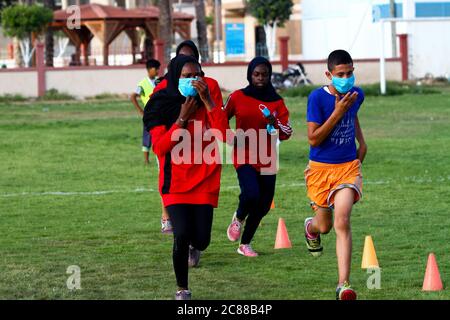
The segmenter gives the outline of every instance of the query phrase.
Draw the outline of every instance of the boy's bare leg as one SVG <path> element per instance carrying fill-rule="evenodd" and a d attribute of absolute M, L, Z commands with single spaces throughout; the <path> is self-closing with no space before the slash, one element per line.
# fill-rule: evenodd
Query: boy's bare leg
<path fill-rule="evenodd" d="M 320 235 L 328 233 L 332 227 L 332 213 L 331 208 L 314 206 L 312 207 L 315 212 L 315 217 L 309 217 L 305 219 L 305 239 L 307 248 L 311 255 L 315 257 L 318 257 L 322 255 L 323 248 L 321 244 L 321 239 Z"/>
<path fill-rule="evenodd" d="M 331 229 L 333 224 L 332 219 L 332 214 L 331 209 L 327 208 L 323 208 L 319 207 L 316 211 L 312 221 L 310 225 L 309 224 L 308 232 L 314 234 L 320 233 L 321 234 L 328 234 Z"/>
<path fill-rule="evenodd" d="M 145 164 L 149 164 L 149 152 L 144 152 L 144 154 Z"/>
<path fill-rule="evenodd" d="M 350 217 L 355 195 L 355 191 L 350 188 L 345 188 L 336 192 L 334 199 L 334 227 L 336 234 L 336 250 L 338 265 L 339 285 L 349 280 L 351 264 L 352 242 L 352 238 L 350 222 Z"/>

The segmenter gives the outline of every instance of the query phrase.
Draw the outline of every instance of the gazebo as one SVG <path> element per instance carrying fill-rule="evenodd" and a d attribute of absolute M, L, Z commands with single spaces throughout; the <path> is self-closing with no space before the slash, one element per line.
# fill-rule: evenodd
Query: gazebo
<path fill-rule="evenodd" d="M 59 10 L 55 11 L 53 21 L 50 26 L 54 29 L 61 29 L 75 46 L 78 62 L 82 54 L 84 58 L 84 65 L 88 65 L 88 46 L 93 37 L 97 37 L 101 42 L 103 46 L 103 64 L 108 66 L 109 46 L 123 30 L 131 40 L 133 63 L 137 62 L 135 56 L 139 43 L 137 28 L 142 28 L 145 32 L 147 39 L 154 40 L 159 39 L 159 8 L 152 6 L 143 8 L 127 9 L 118 7 L 95 4 L 88 4 L 79 6 L 80 12 L 79 28 L 74 28 L 70 24 L 74 21 L 73 13 L 69 13 L 64 10 Z M 191 31 L 190 26 L 194 16 L 179 12 L 173 12 L 172 22 L 174 32 L 178 33 L 184 39 L 189 39 Z"/>

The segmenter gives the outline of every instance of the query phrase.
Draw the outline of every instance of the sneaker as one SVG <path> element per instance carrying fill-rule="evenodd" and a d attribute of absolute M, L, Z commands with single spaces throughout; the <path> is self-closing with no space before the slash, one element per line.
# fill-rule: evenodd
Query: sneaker
<path fill-rule="evenodd" d="M 197 267 L 199 263 L 200 257 L 201 252 L 190 245 L 189 248 L 189 256 L 188 263 L 189 267 Z"/>
<path fill-rule="evenodd" d="M 187 290 L 179 290 L 176 292 L 175 299 L 176 300 L 191 300 L 191 291 Z"/>
<path fill-rule="evenodd" d="M 336 300 L 356 300 L 357 296 L 356 292 L 351 288 L 349 283 L 347 282 L 343 282 L 345 283 L 337 287 L 336 292 Z"/>
<path fill-rule="evenodd" d="M 173 228 L 170 220 L 168 219 L 161 219 L 161 232 L 164 234 L 172 234 L 173 232 Z"/>
<path fill-rule="evenodd" d="M 236 211 L 233 216 L 232 221 L 228 227 L 227 232 L 228 239 L 233 242 L 234 242 L 240 239 L 242 226 L 242 223 L 238 221 L 238 220 L 236 217 Z"/>
<path fill-rule="evenodd" d="M 257 257 L 258 255 L 258 253 L 254 251 L 250 245 L 251 244 L 242 244 L 238 247 L 237 252 L 240 254 L 249 257 Z"/>
<path fill-rule="evenodd" d="M 313 256 L 318 257 L 322 255 L 323 247 L 322 248 L 320 234 L 317 235 L 317 237 L 313 238 L 310 237 L 308 232 L 307 231 L 308 226 L 311 224 L 313 218 L 311 217 L 305 219 L 304 225 L 305 231 L 305 235 L 306 245 L 308 250 Z"/>

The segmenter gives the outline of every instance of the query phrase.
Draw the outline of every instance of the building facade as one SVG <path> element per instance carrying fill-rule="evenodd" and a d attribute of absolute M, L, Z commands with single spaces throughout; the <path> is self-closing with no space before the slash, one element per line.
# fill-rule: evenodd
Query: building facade
<path fill-rule="evenodd" d="M 325 59 L 332 50 L 339 49 L 347 50 L 357 59 L 380 58 L 383 45 L 386 58 L 399 56 L 399 43 L 396 37 L 400 34 L 407 34 L 408 41 L 409 79 L 424 77 L 427 73 L 437 77 L 450 75 L 450 42 L 446 35 L 450 34 L 450 0 L 396 0 L 394 14 L 395 18 L 404 20 L 395 24 L 394 31 L 390 22 L 384 22 L 384 34 L 381 30 L 381 20 L 391 17 L 390 0 L 302 0 L 302 38 L 303 58 L 307 60 Z M 418 22 L 421 18 L 428 21 Z"/>

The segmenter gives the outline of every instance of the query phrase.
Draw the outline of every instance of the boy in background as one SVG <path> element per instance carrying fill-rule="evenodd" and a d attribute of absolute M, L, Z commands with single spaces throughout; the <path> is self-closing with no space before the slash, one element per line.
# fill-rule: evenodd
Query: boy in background
<path fill-rule="evenodd" d="M 332 84 L 314 90 L 308 98 L 307 115 L 308 141 L 310 145 L 310 160 L 305 172 L 305 179 L 308 193 L 315 216 L 306 218 L 304 225 L 307 249 L 314 256 L 320 256 L 323 250 L 320 235 L 327 234 L 334 225 L 336 236 L 336 251 L 338 266 L 338 282 L 336 290 L 336 300 L 356 300 L 356 292 L 351 288 L 349 283 L 352 247 L 352 239 L 350 223 L 350 217 L 353 205 L 362 197 L 362 182 L 361 165 L 367 152 L 367 148 L 358 118 L 357 113 L 364 100 L 364 92 L 359 88 L 354 86 L 355 79 L 353 61 L 349 53 L 343 50 L 335 50 L 328 56 L 328 69 L 325 74 Z M 355 138 L 360 145 L 357 149 Z"/>
<path fill-rule="evenodd" d="M 138 104 L 137 97 L 139 96 L 142 102 L 144 107 L 150 98 L 156 85 L 155 81 L 156 81 L 158 74 L 160 66 L 160 62 L 154 59 L 149 59 L 146 64 L 148 76 L 140 81 L 137 86 L 136 91 L 131 94 L 131 101 L 135 107 L 141 117 L 143 117 L 144 112 L 142 107 Z M 149 164 L 149 152 L 151 145 L 151 138 L 148 131 L 147 133 L 144 127 L 142 141 L 143 145 L 142 150 L 144 153 L 145 164 Z"/>

